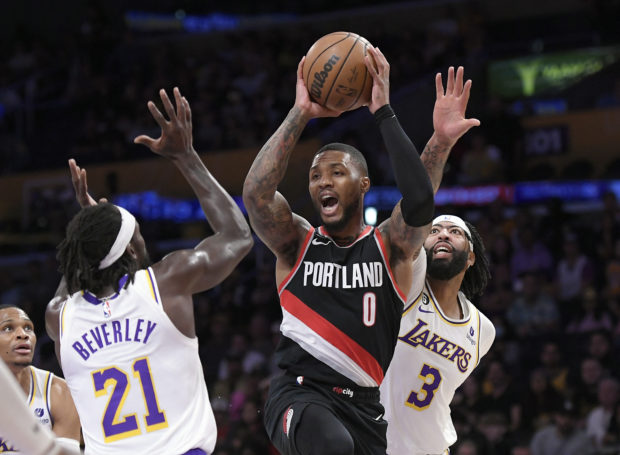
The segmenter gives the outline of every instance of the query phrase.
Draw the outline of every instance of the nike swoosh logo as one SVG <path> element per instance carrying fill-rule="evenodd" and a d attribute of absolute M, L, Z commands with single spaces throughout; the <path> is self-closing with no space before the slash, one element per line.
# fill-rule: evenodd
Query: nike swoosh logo
<path fill-rule="evenodd" d="M 314 245 L 327 245 L 330 243 L 328 242 L 323 242 L 316 238 L 314 238 L 311 243 Z"/>
<path fill-rule="evenodd" d="M 419 308 L 419 311 L 425 313 L 432 313 L 430 314 L 434 313 L 433 311 L 423 310 L 425 309 Z"/>
<path fill-rule="evenodd" d="M 373 420 L 378 421 L 384 416 L 382 415 L 384 415 L 383 413 L 378 416 L 378 417 Z"/>

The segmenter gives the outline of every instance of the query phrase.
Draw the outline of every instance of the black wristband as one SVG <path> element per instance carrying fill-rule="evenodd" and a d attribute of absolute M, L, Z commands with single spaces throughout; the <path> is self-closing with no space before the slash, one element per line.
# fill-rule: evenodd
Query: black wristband
<path fill-rule="evenodd" d="M 393 110 L 390 105 L 391 104 L 386 104 L 377 110 L 374 114 L 376 124 L 379 126 L 383 120 L 394 117 L 396 116 Z"/>

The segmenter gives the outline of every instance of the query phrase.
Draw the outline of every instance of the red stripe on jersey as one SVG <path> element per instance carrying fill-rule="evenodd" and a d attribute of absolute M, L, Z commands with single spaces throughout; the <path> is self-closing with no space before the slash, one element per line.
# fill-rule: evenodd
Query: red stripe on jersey
<path fill-rule="evenodd" d="M 310 228 L 308 232 L 300 250 L 300 253 L 294 266 L 289 273 L 281 283 L 278 287 L 278 293 L 280 294 L 286 285 L 291 279 L 300 265 L 301 261 L 305 254 L 308 245 L 314 233 L 314 228 Z"/>
<path fill-rule="evenodd" d="M 405 304 L 407 301 L 406 296 L 399 287 L 395 279 L 390 266 L 385 246 L 381 235 L 378 229 L 375 230 L 377 240 L 380 248 L 383 255 L 385 265 L 389 274 L 395 289 Z"/>
<path fill-rule="evenodd" d="M 372 355 L 356 342 L 322 316 L 313 310 L 289 291 L 284 290 L 280 298 L 281 306 L 292 315 L 302 322 L 310 329 L 351 359 L 369 375 L 377 384 L 381 384 L 384 376 L 384 373 L 380 365 Z"/>
<path fill-rule="evenodd" d="M 351 246 L 364 237 L 374 228 L 372 226 L 368 225 L 362 231 L 355 240 L 351 243 L 347 245 L 338 245 L 334 240 L 334 243 L 338 246 L 342 248 L 345 247 L 349 247 Z M 320 226 L 318 229 L 319 233 L 325 237 L 330 238 L 333 242 L 333 239 L 328 233 L 324 227 L 325 226 Z"/>

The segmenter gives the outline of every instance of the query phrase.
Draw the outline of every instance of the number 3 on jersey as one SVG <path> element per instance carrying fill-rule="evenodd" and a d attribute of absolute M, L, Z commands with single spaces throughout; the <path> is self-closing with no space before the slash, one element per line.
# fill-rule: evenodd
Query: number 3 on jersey
<path fill-rule="evenodd" d="M 137 419 L 135 414 L 127 415 L 120 417 L 121 410 L 130 388 L 129 375 L 117 367 L 110 367 L 105 369 L 94 371 L 92 375 L 96 397 L 103 396 L 109 393 L 108 386 L 112 386 L 110 396 L 102 420 L 102 426 L 106 443 L 141 434 Z M 147 432 L 154 431 L 168 426 L 164 412 L 159 409 L 155 390 L 147 356 L 134 361 L 132 365 L 135 377 L 139 379 L 147 413 L 144 417 Z"/>
<path fill-rule="evenodd" d="M 418 376 L 424 381 L 420 391 L 411 390 L 408 398 L 404 404 L 408 406 L 420 411 L 429 407 L 436 391 L 442 380 L 442 378 L 439 370 L 427 364 L 424 364 Z"/>

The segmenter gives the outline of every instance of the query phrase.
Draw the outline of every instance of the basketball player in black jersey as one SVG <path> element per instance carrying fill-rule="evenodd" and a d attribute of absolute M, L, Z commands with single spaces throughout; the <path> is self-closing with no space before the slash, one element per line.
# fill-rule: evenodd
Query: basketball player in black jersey
<path fill-rule="evenodd" d="M 298 65 L 295 103 L 283 123 L 259 152 L 245 180 L 243 195 L 253 229 L 276 256 L 276 277 L 283 315 L 281 329 L 283 336 L 276 353 L 280 365 L 287 373 L 272 382 L 265 412 L 265 423 L 271 440 L 282 454 L 386 454 L 386 425 L 377 390 L 394 352 L 404 300 L 412 283 L 412 266 L 428 233 L 434 210 L 433 188 L 417 151 L 402 129 L 389 103 L 389 64 L 379 49 L 369 48 L 378 69 L 366 62 L 373 79 L 372 97 L 368 109 L 374 115 L 390 157 L 397 184 L 402 196 L 389 218 L 376 229 L 363 223 L 363 200 L 370 186 L 365 158 L 353 147 L 339 143 L 327 144 L 316 153 L 309 172 L 309 193 L 323 224 L 315 229 L 308 221 L 293 213 L 277 187 L 284 176 L 289 157 L 307 122 L 313 118 L 338 116 L 340 112 L 329 110 L 311 101 L 302 77 L 304 58 Z"/>

